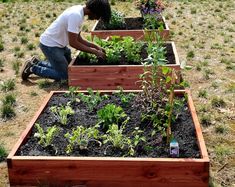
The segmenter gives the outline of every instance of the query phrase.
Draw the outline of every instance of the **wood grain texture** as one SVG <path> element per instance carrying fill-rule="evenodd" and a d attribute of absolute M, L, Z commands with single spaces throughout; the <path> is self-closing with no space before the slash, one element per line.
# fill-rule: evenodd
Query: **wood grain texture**
<path fill-rule="evenodd" d="M 88 87 L 94 89 L 99 89 L 97 90 L 104 89 L 108 90 L 111 89 L 117 89 L 117 86 L 121 86 L 124 89 L 131 89 L 133 90 L 140 89 L 140 76 L 144 71 L 144 65 L 75 65 L 75 59 L 73 59 L 69 65 L 68 70 L 68 80 L 69 86 L 78 86 L 82 89 L 87 89 Z M 168 64 L 165 66 L 176 70 L 178 77 L 180 77 L 180 64 L 178 54 L 174 42 L 165 42 L 171 47 L 172 53 L 174 56 L 174 61 L 172 64 Z M 148 66 L 150 70 L 152 66 Z M 177 83 L 181 81 L 179 78 Z"/>
<path fill-rule="evenodd" d="M 188 90 L 176 90 L 174 95 L 184 95 L 185 92 L 188 96 L 188 105 L 191 111 L 195 127 L 198 141 L 198 145 L 201 152 L 201 158 L 196 159 L 194 158 L 129 158 L 103 157 L 73 157 L 27 156 L 16 156 L 15 154 L 18 148 L 24 143 L 31 132 L 34 123 L 46 105 L 51 96 L 56 93 L 63 93 L 62 91 L 52 92 L 48 95 L 42 105 L 33 118 L 9 155 L 7 159 L 10 185 L 13 186 L 19 185 L 26 186 L 37 186 L 41 185 L 56 186 L 69 186 L 106 187 L 156 187 L 154 186 L 163 187 L 169 186 L 184 187 L 204 187 L 208 186 L 209 174 L 209 160 L 205 144 L 195 110 L 192 99 Z M 104 90 L 100 93 L 107 93 L 111 94 L 114 90 Z M 141 90 L 134 90 L 134 92 L 138 92 Z"/>

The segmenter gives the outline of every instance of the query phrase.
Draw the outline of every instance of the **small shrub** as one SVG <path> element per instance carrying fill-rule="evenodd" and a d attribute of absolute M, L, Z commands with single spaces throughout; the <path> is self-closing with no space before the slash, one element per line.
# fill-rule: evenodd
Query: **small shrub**
<path fill-rule="evenodd" d="M 28 38 L 26 37 L 22 37 L 21 40 L 21 44 L 25 44 L 28 43 Z"/>
<path fill-rule="evenodd" d="M 15 51 L 13 52 L 19 52 L 20 50 L 20 46 L 15 46 L 13 50 Z"/>
<path fill-rule="evenodd" d="M 201 119 L 201 123 L 206 126 L 208 126 L 212 124 L 211 118 L 213 117 L 209 114 L 203 114 L 200 119 Z"/>
<path fill-rule="evenodd" d="M 201 71 L 202 69 L 202 65 L 199 63 L 196 64 L 196 69 L 197 71 Z"/>
<path fill-rule="evenodd" d="M 30 50 L 31 50 L 35 49 L 35 45 L 32 43 L 31 43 L 27 45 L 27 49 Z"/>
<path fill-rule="evenodd" d="M 13 79 L 9 79 L 3 82 L 2 83 L 0 86 L 1 90 L 5 92 L 7 92 L 15 89 L 15 80 Z"/>
<path fill-rule="evenodd" d="M 212 82 L 211 86 L 215 89 L 219 87 L 219 83 L 214 81 L 215 82 Z"/>
<path fill-rule="evenodd" d="M 225 107 L 226 105 L 226 103 L 223 99 L 216 96 L 212 98 L 211 103 L 212 107 Z"/>
<path fill-rule="evenodd" d="M 193 51 L 189 51 L 187 54 L 187 58 L 194 58 L 195 55 Z"/>
<path fill-rule="evenodd" d="M 3 118 L 7 118 L 7 119 L 11 118 L 15 116 L 15 112 L 13 106 L 8 104 L 4 104 L 6 105 L 2 105 L 0 109 L 1 113 L 1 117 Z"/>
<path fill-rule="evenodd" d="M 14 61 L 12 65 L 13 70 L 14 70 L 16 75 L 20 74 L 19 73 L 20 68 L 21 64 L 21 62 L 17 60 L 18 61 Z"/>
<path fill-rule="evenodd" d="M 215 132 L 218 133 L 222 134 L 226 132 L 227 132 L 228 129 L 227 128 L 225 125 L 220 124 L 215 127 Z"/>
<path fill-rule="evenodd" d="M 198 97 L 207 98 L 207 91 L 205 90 L 200 90 L 198 94 Z"/>
<path fill-rule="evenodd" d="M 11 105 L 11 106 L 15 104 L 16 100 L 16 99 L 15 95 L 11 94 L 9 94 L 5 96 L 2 100 L 3 105 Z"/>
<path fill-rule="evenodd" d="M 25 54 L 23 51 L 18 51 L 20 52 L 17 52 L 13 55 L 16 56 L 18 58 L 23 58 Z"/>
<path fill-rule="evenodd" d="M 6 159 L 7 155 L 6 149 L 1 145 L 0 146 L 0 162 L 4 161 Z"/>
<path fill-rule="evenodd" d="M 220 158 L 220 159 L 225 157 L 226 156 L 227 156 L 232 153 L 232 149 L 230 147 L 223 145 L 219 145 L 215 147 L 215 152 L 218 158 Z"/>

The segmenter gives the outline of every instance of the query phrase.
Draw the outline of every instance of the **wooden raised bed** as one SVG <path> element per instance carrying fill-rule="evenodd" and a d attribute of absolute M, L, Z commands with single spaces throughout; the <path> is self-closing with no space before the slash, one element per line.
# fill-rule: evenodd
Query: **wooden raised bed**
<path fill-rule="evenodd" d="M 165 40 L 167 40 L 169 37 L 169 32 L 170 34 L 169 28 L 166 22 L 164 17 L 162 15 L 162 18 L 164 25 L 163 24 L 164 28 L 162 31 L 157 30 L 159 29 L 151 30 L 145 30 L 141 28 L 137 28 L 130 30 L 97 30 L 97 25 L 99 25 L 102 23 L 99 21 L 97 21 L 93 27 L 91 31 L 91 35 L 94 36 L 105 39 L 108 37 L 113 36 L 131 36 L 136 39 L 139 40 L 145 39 L 144 38 L 144 32 L 153 31 L 154 31 L 160 34 L 161 37 Z M 125 23 L 126 21 L 128 25 L 128 23 L 133 21 L 133 22 L 137 21 L 134 19 L 142 19 L 139 17 L 136 18 L 125 18 Z"/>
<path fill-rule="evenodd" d="M 204 187 L 208 186 L 209 172 L 209 161 L 207 152 L 201 129 L 189 91 L 186 91 L 188 98 L 188 104 L 195 128 L 198 146 L 200 151 L 200 158 L 129 158 L 107 157 L 81 157 L 49 156 L 16 156 L 16 153 L 20 146 L 26 142 L 28 136 L 31 134 L 32 128 L 39 116 L 43 111 L 53 94 L 59 92 L 51 92 L 47 97 L 38 111 L 31 121 L 10 153 L 7 159 L 10 186 L 21 185 L 25 186 L 30 185 L 36 186 L 45 184 L 51 186 L 70 186 L 74 185 L 88 187 L 134 187 L 166 187 L 170 186 L 179 187 Z M 176 95 L 181 95 L 186 94 L 184 90 L 175 91 Z"/>
<path fill-rule="evenodd" d="M 69 86 L 78 86 L 82 89 L 86 90 L 89 87 L 96 90 L 108 90 L 117 89 L 118 86 L 120 86 L 124 89 L 131 90 L 136 90 L 140 89 L 139 75 L 143 73 L 144 65 L 76 65 L 75 63 L 76 59 L 73 59 L 68 67 L 68 82 Z M 170 47 L 170 51 L 169 53 L 173 56 L 174 62 L 171 62 L 171 64 L 167 64 L 166 66 L 174 69 L 179 72 L 180 68 L 180 64 L 178 54 L 174 42 L 166 42 Z"/>

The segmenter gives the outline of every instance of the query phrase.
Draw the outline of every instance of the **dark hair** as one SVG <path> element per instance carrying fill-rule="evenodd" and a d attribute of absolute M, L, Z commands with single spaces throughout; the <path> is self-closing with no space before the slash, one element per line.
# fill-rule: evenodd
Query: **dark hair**
<path fill-rule="evenodd" d="M 111 17 L 111 8 L 108 0 L 88 0 L 86 3 L 86 7 L 94 14 L 99 18 L 100 18 L 105 22 L 109 22 L 109 21 Z"/>

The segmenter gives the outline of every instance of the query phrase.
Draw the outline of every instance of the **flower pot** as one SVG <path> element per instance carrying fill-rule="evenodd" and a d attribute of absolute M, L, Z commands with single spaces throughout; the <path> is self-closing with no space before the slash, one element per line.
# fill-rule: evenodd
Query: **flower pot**
<path fill-rule="evenodd" d="M 21 156 L 17 154 L 22 146 L 27 144 L 28 140 L 32 133 L 35 123 L 46 110 L 50 101 L 56 94 L 65 93 L 63 92 L 51 92 L 47 97 L 40 108 L 35 115 L 8 156 L 7 161 L 10 185 L 20 185 L 25 186 L 36 185 L 63 186 L 81 186 L 94 187 L 98 186 L 107 187 L 129 187 L 133 186 L 140 187 L 153 187 L 157 186 L 162 187 L 170 186 L 189 187 L 208 186 L 209 172 L 209 160 L 201 129 L 189 91 L 180 90 L 175 91 L 175 95 L 182 96 L 186 93 L 188 100 L 188 107 L 189 115 L 192 119 L 192 125 L 196 142 L 199 152 L 199 158 L 158 158 L 112 157 L 58 156 Z M 60 104 L 63 100 L 57 100 L 53 100 Z M 110 94 L 114 91 L 108 91 L 104 93 L 108 93 Z M 190 133 L 188 137 L 193 136 Z"/>
<path fill-rule="evenodd" d="M 77 59 L 73 59 L 69 65 L 68 70 L 68 80 L 69 86 L 78 86 L 82 89 L 86 89 L 89 87 L 96 90 L 106 90 L 115 89 L 119 86 L 125 89 L 130 90 L 136 90 L 140 89 L 140 80 L 139 75 L 143 73 L 144 69 L 144 65 L 108 65 L 110 64 L 104 65 L 79 65 L 80 61 Z M 174 69 L 179 72 L 180 68 L 180 64 L 178 54 L 174 42 L 166 42 L 165 44 L 167 51 L 166 57 L 167 56 L 169 63 L 165 65 L 170 68 Z"/>
<path fill-rule="evenodd" d="M 113 36 L 131 36 L 136 39 L 139 40 L 145 39 L 144 38 L 144 32 L 154 32 L 152 31 L 159 33 L 161 37 L 165 40 L 167 40 L 169 37 L 169 29 L 168 25 L 167 25 L 164 17 L 162 15 L 162 18 L 164 25 L 163 24 L 164 29 L 162 30 L 155 29 L 145 30 L 143 28 L 143 21 L 141 17 L 131 18 L 125 18 L 126 26 L 127 26 L 126 29 L 114 30 L 105 30 L 102 25 L 103 25 L 101 21 L 97 21 L 93 27 L 91 31 L 91 35 L 94 36 L 96 36 L 105 39 L 108 37 Z M 134 23 L 137 25 L 131 26 Z"/>

